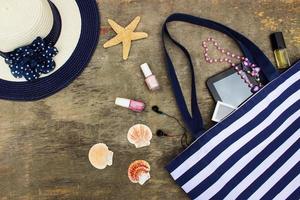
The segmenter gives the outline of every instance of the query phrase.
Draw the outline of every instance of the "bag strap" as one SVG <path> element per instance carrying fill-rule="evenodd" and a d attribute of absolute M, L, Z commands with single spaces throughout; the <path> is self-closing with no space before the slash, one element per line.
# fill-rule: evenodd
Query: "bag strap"
<path fill-rule="evenodd" d="M 185 14 L 180 13 L 176 13 L 169 16 L 166 20 L 163 26 L 162 32 L 164 51 L 165 51 L 167 68 L 175 97 L 180 111 L 182 116 L 183 120 L 194 137 L 200 136 L 205 130 L 203 123 L 202 117 L 200 111 L 197 101 L 197 95 L 195 81 L 195 75 L 191 57 L 187 49 L 175 40 L 170 34 L 166 25 L 170 22 L 178 21 L 190 23 L 192 24 L 209 28 L 216 30 L 225 34 L 232 38 L 238 45 L 243 53 L 245 57 L 247 57 L 251 63 L 256 63 L 261 69 L 266 80 L 270 81 L 277 77 L 280 74 L 278 72 L 270 61 L 258 47 L 252 42 L 244 36 L 237 32 L 219 23 L 209 20 Z M 188 59 L 191 73 L 191 115 L 189 112 L 181 89 L 176 73 L 174 66 L 166 48 L 165 41 L 166 37 L 170 39 L 176 46 L 180 48 Z"/>

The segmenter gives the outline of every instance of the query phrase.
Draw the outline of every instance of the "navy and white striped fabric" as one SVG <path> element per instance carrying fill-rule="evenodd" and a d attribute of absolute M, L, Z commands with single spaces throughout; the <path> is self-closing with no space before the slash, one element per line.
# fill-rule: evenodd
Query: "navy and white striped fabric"
<path fill-rule="evenodd" d="M 181 13 L 176 13 L 169 16 L 163 26 L 162 32 L 167 68 L 174 95 L 183 120 L 196 140 L 166 167 L 175 181 L 188 194 L 191 199 L 203 200 L 208 199 L 218 200 L 225 199 L 238 199 L 242 200 L 251 199 L 264 199 L 268 200 L 275 199 L 281 200 L 285 199 L 300 200 L 300 61 L 281 75 L 260 49 L 251 41 L 241 34 L 217 22 Z M 198 103 L 194 69 L 192 59 L 187 49 L 174 39 L 168 31 L 167 23 L 180 21 L 217 30 L 232 38 L 240 48 L 243 53 L 252 63 L 256 63 L 262 70 L 263 79 L 269 82 L 266 86 L 248 100 L 233 113 L 208 131 L 205 131 Z M 168 39 L 183 52 L 188 60 L 191 77 L 191 112 L 189 112 L 175 69 L 165 43 L 165 39 Z"/>
<path fill-rule="evenodd" d="M 200 137 L 188 148 L 169 164 L 167 168 L 173 178 L 192 199 L 202 200 L 205 199 L 251 199 L 255 200 L 260 199 L 276 199 L 280 200 L 287 199 L 300 199 L 300 62 L 297 62 L 294 66 L 264 87 L 262 90 L 252 97 L 235 112 L 212 128 Z"/>

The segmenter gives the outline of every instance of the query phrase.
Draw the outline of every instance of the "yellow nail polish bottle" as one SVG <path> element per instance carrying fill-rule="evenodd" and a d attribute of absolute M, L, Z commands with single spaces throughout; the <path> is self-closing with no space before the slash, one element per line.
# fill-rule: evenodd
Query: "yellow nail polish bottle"
<path fill-rule="evenodd" d="M 272 47 L 273 49 L 276 62 L 278 70 L 279 69 L 285 69 L 289 67 L 290 67 L 290 63 L 287 51 L 285 42 L 283 36 L 282 32 L 276 32 L 270 35 Z"/>

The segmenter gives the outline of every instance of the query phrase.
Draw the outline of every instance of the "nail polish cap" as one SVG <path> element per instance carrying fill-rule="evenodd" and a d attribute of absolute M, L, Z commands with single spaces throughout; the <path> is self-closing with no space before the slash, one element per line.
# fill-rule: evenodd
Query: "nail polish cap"
<path fill-rule="evenodd" d="M 284 40 L 283 33 L 281 32 L 274 32 L 276 33 L 272 33 L 270 36 L 272 46 L 273 50 L 280 49 L 285 49 L 286 47 L 285 41 Z"/>
<path fill-rule="evenodd" d="M 117 99 L 116 97 L 115 104 L 122 107 L 129 108 L 130 106 L 130 99 L 120 98 L 118 97 Z"/>
<path fill-rule="evenodd" d="M 146 78 L 152 75 L 151 69 L 150 68 L 148 64 L 146 63 L 145 63 L 140 66 L 143 73 Z"/>

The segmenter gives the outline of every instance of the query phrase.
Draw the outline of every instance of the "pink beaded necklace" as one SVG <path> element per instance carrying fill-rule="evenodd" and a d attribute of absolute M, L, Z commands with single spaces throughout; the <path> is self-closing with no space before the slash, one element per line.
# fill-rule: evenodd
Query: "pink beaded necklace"
<path fill-rule="evenodd" d="M 202 46 L 204 49 L 204 53 L 205 61 L 209 63 L 218 63 L 216 62 L 223 63 L 223 62 L 227 63 L 236 70 L 236 71 L 248 86 L 250 89 L 251 87 L 251 92 L 254 93 L 260 90 L 263 86 L 261 82 L 260 76 L 259 73 L 261 69 L 254 64 L 249 61 L 248 58 L 234 54 L 227 50 L 220 47 L 218 42 L 214 39 L 210 37 L 208 39 L 202 42 Z M 208 47 L 209 43 L 212 43 L 214 47 L 215 46 L 217 50 L 226 56 L 225 58 L 221 58 L 215 59 L 217 58 L 211 58 L 208 54 Z M 231 60 L 233 59 L 237 59 L 239 63 L 235 63 Z M 249 80 L 251 79 L 252 81 Z"/>

